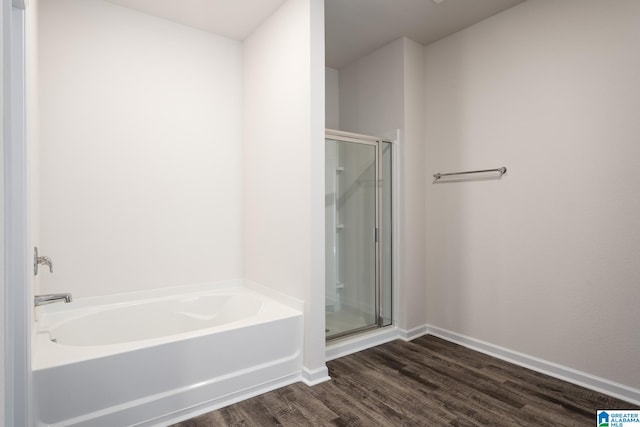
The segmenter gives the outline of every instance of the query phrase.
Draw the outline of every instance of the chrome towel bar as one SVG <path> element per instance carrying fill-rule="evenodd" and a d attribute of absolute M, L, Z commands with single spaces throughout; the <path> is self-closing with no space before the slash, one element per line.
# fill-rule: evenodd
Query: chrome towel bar
<path fill-rule="evenodd" d="M 481 173 L 494 172 L 498 172 L 500 173 L 500 177 L 507 172 L 507 168 L 505 167 L 501 167 L 501 168 L 481 170 L 469 171 L 449 173 L 439 173 L 433 174 L 433 178 L 434 177 L 436 181 L 446 176 L 462 175 L 471 174 Z"/>

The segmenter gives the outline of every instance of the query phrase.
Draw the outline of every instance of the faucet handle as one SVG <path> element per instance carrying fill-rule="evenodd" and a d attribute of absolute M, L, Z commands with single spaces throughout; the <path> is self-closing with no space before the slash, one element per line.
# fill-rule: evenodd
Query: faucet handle
<path fill-rule="evenodd" d="M 50 270 L 50 273 L 53 273 L 52 261 L 50 257 L 46 256 L 38 256 L 38 248 L 34 246 L 34 275 L 38 275 L 38 266 L 39 264 L 48 265 Z"/>
<path fill-rule="evenodd" d="M 53 273 L 52 260 L 47 256 L 41 256 L 39 260 L 39 263 L 44 265 L 48 265 L 50 270 L 50 273 Z"/>

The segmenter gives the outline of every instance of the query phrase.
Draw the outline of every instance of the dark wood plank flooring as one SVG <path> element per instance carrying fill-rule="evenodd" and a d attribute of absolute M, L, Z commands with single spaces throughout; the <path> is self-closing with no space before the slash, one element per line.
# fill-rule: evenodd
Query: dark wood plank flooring
<path fill-rule="evenodd" d="M 597 409 L 640 409 L 631 404 L 488 356 L 431 336 L 425 336 L 410 342 L 396 341 L 332 361 L 327 363 L 332 380 L 312 387 L 297 383 L 180 423 L 173 427 L 239 426 L 491 426 L 595 426 Z"/>

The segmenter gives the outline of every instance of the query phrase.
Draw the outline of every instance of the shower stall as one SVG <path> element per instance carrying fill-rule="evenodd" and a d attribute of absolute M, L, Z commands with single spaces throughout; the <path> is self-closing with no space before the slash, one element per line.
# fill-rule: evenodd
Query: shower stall
<path fill-rule="evenodd" d="M 325 141 L 326 294 L 326 337 L 328 341 L 392 324 L 392 153 L 392 142 L 379 138 L 332 130 L 326 130 Z"/>

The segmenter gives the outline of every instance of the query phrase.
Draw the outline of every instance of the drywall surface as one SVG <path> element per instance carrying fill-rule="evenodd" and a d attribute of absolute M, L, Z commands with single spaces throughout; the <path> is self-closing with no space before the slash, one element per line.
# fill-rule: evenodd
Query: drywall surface
<path fill-rule="evenodd" d="M 28 204 L 28 246 L 29 256 L 33 256 L 33 248 L 38 246 L 40 242 L 40 151 L 39 100 L 38 57 L 39 53 L 38 38 L 39 6 L 42 1 L 36 0 L 28 3 L 25 12 L 25 46 L 26 132 L 27 156 L 27 168 L 28 178 L 27 182 Z M 32 275 L 30 267 L 29 277 L 29 287 L 28 300 L 32 302 L 34 293 L 38 288 L 41 275 Z M 35 321 L 34 311 L 30 310 L 32 327 Z"/>
<path fill-rule="evenodd" d="M 39 43 L 40 143 L 40 253 L 53 258 L 54 274 L 42 269 L 39 293 L 72 292 L 75 298 L 144 289 L 238 278 L 242 276 L 242 48 L 241 43 L 98 0 L 58 0 L 41 2 Z"/>
<path fill-rule="evenodd" d="M 310 137 L 309 14 L 307 2 L 302 0 L 290 0 L 244 41 L 244 117 L 245 121 L 244 150 L 244 176 L 245 278 L 272 287 L 288 295 L 302 299 L 309 279 L 310 171 L 309 141 Z"/>
<path fill-rule="evenodd" d="M 325 362 L 325 261 L 325 157 L 325 141 L 324 136 L 326 125 L 324 114 L 325 109 L 325 20 L 323 0 L 309 0 L 310 46 L 310 136 L 309 140 L 310 180 L 310 243 L 311 247 L 310 260 L 310 282 L 305 294 L 304 368 L 303 376 L 307 384 L 314 384 L 330 379 Z"/>
<path fill-rule="evenodd" d="M 410 331 L 425 324 L 426 319 L 424 302 L 426 293 L 424 260 L 425 252 L 425 195 L 426 173 L 423 160 L 425 155 L 424 136 L 424 75 L 425 69 L 424 46 L 404 37 L 403 42 L 403 124 L 399 147 L 400 152 L 397 177 L 400 181 L 399 186 L 398 210 L 397 215 L 399 219 L 398 227 L 399 239 L 398 258 L 400 290 L 399 297 L 400 308 L 399 319 L 403 319 L 402 328 Z"/>
<path fill-rule="evenodd" d="M 381 137 L 395 137 L 396 129 L 403 129 L 403 39 L 397 39 L 366 56 L 355 61 L 339 70 L 339 120 L 340 130 Z"/>
<path fill-rule="evenodd" d="M 244 278 L 305 301 L 305 341 L 304 364 L 308 370 L 320 369 L 325 373 L 324 362 L 324 168 L 324 113 L 323 4 L 322 0 L 288 0 L 244 41 Z"/>
<path fill-rule="evenodd" d="M 640 156 L 640 86 L 636 83 L 640 70 L 637 42 L 640 38 L 640 3 L 634 0 L 611 2 L 568 0 L 527 2 L 426 47 L 426 142 L 425 165 L 429 174 L 507 166 L 508 172 L 502 179 L 427 185 L 426 216 L 427 317 L 430 324 L 636 388 L 640 387 L 640 262 L 640 181 L 637 176 L 637 160 Z"/>
<path fill-rule="evenodd" d="M 2 137 L 2 150 L 0 150 L 0 240 L 5 242 L 5 219 L 4 215 L 5 209 L 5 184 L 4 175 L 5 171 L 4 164 L 4 146 L 5 142 L 4 129 L 4 123 L 6 111 L 5 106 L 4 85 L 5 87 L 5 67 L 9 65 L 5 58 L 5 46 L 6 38 L 5 33 L 7 26 L 5 22 L 5 8 L 8 6 L 3 2 L 0 6 L 0 21 L 4 25 L 0 32 L 0 70 L 2 70 L 2 76 L 0 83 L 0 105 L 2 105 L 2 112 L 0 112 L 0 134 Z M 3 244 L 0 248 L 0 423 L 5 423 L 5 355 L 5 295 L 6 291 L 5 274 L 5 249 Z"/>
<path fill-rule="evenodd" d="M 339 129 L 339 71 L 326 66 L 325 71 L 326 101 L 325 106 L 325 115 L 326 127 L 329 129 Z"/>

